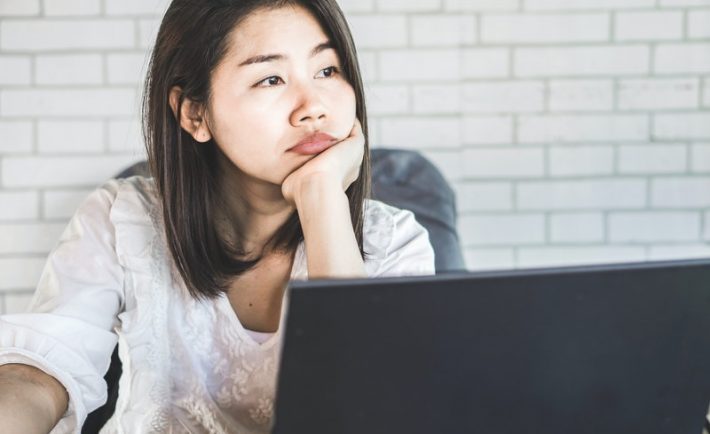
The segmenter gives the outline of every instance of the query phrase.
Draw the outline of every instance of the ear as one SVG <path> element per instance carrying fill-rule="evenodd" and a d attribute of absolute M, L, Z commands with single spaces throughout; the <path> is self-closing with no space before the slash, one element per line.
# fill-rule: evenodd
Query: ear
<path fill-rule="evenodd" d="M 173 86 L 170 91 L 169 96 L 169 103 L 175 117 L 178 121 L 181 127 L 193 137 L 198 142 L 204 143 L 210 140 L 212 136 L 206 121 L 204 105 L 193 101 L 188 98 L 184 98 L 183 102 L 180 108 L 179 118 L 177 111 L 178 102 L 182 93 L 182 89 L 177 86 Z"/>

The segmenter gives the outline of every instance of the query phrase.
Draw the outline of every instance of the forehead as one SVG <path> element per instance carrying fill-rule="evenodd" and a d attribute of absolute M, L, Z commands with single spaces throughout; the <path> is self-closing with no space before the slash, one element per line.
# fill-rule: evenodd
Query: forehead
<path fill-rule="evenodd" d="M 259 9 L 253 12 L 234 28 L 230 36 L 230 44 L 234 54 L 242 58 L 265 52 L 298 51 L 309 52 L 317 44 L 327 40 L 327 36 L 314 16 L 307 10 L 301 6 L 295 5 L 289 5 L 280 8 L 272 9 Z"/>

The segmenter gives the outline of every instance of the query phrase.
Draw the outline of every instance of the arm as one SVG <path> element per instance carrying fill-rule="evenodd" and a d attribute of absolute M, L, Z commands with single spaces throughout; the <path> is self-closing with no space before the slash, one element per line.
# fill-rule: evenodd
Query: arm
<path fill-rule="evenodd" d="M 327 278 L 366 277 L 365 267 L 361 256 L 353 229 L 350 213 L 348 198 L 338 183 L 330 182 L 326 176 L 314 175 L 304 180 L 294 197 L 304 234 L 309 278 Z"/>
<path fill-rule="evenodd" d="M 285 199 L 296 206 L 305 239 L 309 278 L 326 278 L 367 277 L 363 261 L 359 251 L 350 216 L 349 200 L 345 192 L 348 188 L 359 176 L 364 154 L 365 140 L 359 120 L 355 119 L 354 125 L 348 137 L 327 149 L 289 175 L 283 182 L 282 191 Z"/>
<path fill-rule="evenodd" d="M 0 432 L 47 433 L 53 428 L 67 410 L 68 402 L 68 396 L 66 390 L 56 379 L 36 368 L 28 365 L 16 364 L 8 364 L 0 366 Z"/>
<path fill-rule="evenodd" d="M 55 432 L 79 432 L 87 414 L 102 405 L 106 399 L 106 383 L 103 377 L 118 337 L 113 330 L 123 298 L 123 269 L 117 259 L 114 223 L 110 217 L 119 185 L 113 181 L 94 192 L 82 203 L 49 256 L 27 312 L 0 316 L 0 433 L 49 432 L 53 427 Z"/>

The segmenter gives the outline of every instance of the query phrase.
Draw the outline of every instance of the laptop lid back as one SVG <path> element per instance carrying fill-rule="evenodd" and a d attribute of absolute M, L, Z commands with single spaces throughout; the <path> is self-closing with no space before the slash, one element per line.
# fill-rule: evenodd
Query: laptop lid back
<path fill-rule="evenodd" d="M 275 433 L 501 433 L 701 433 L 710 398 L 710 261 L 667 262 L 396 278 L 292 282 L 278 385 Z"/>

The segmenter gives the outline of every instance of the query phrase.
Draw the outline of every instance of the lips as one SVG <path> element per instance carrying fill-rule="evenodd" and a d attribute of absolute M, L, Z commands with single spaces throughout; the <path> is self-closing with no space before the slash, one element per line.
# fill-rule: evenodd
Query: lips
<path fill-rule="evenodd" d="M 295 145 L 287 150 L 289 151 L 305 155 L 310 155 L 320 153 L 334 144 L 338 140 L 327 133 L 318 132 L 309 135 L 305 137 Z"/>

